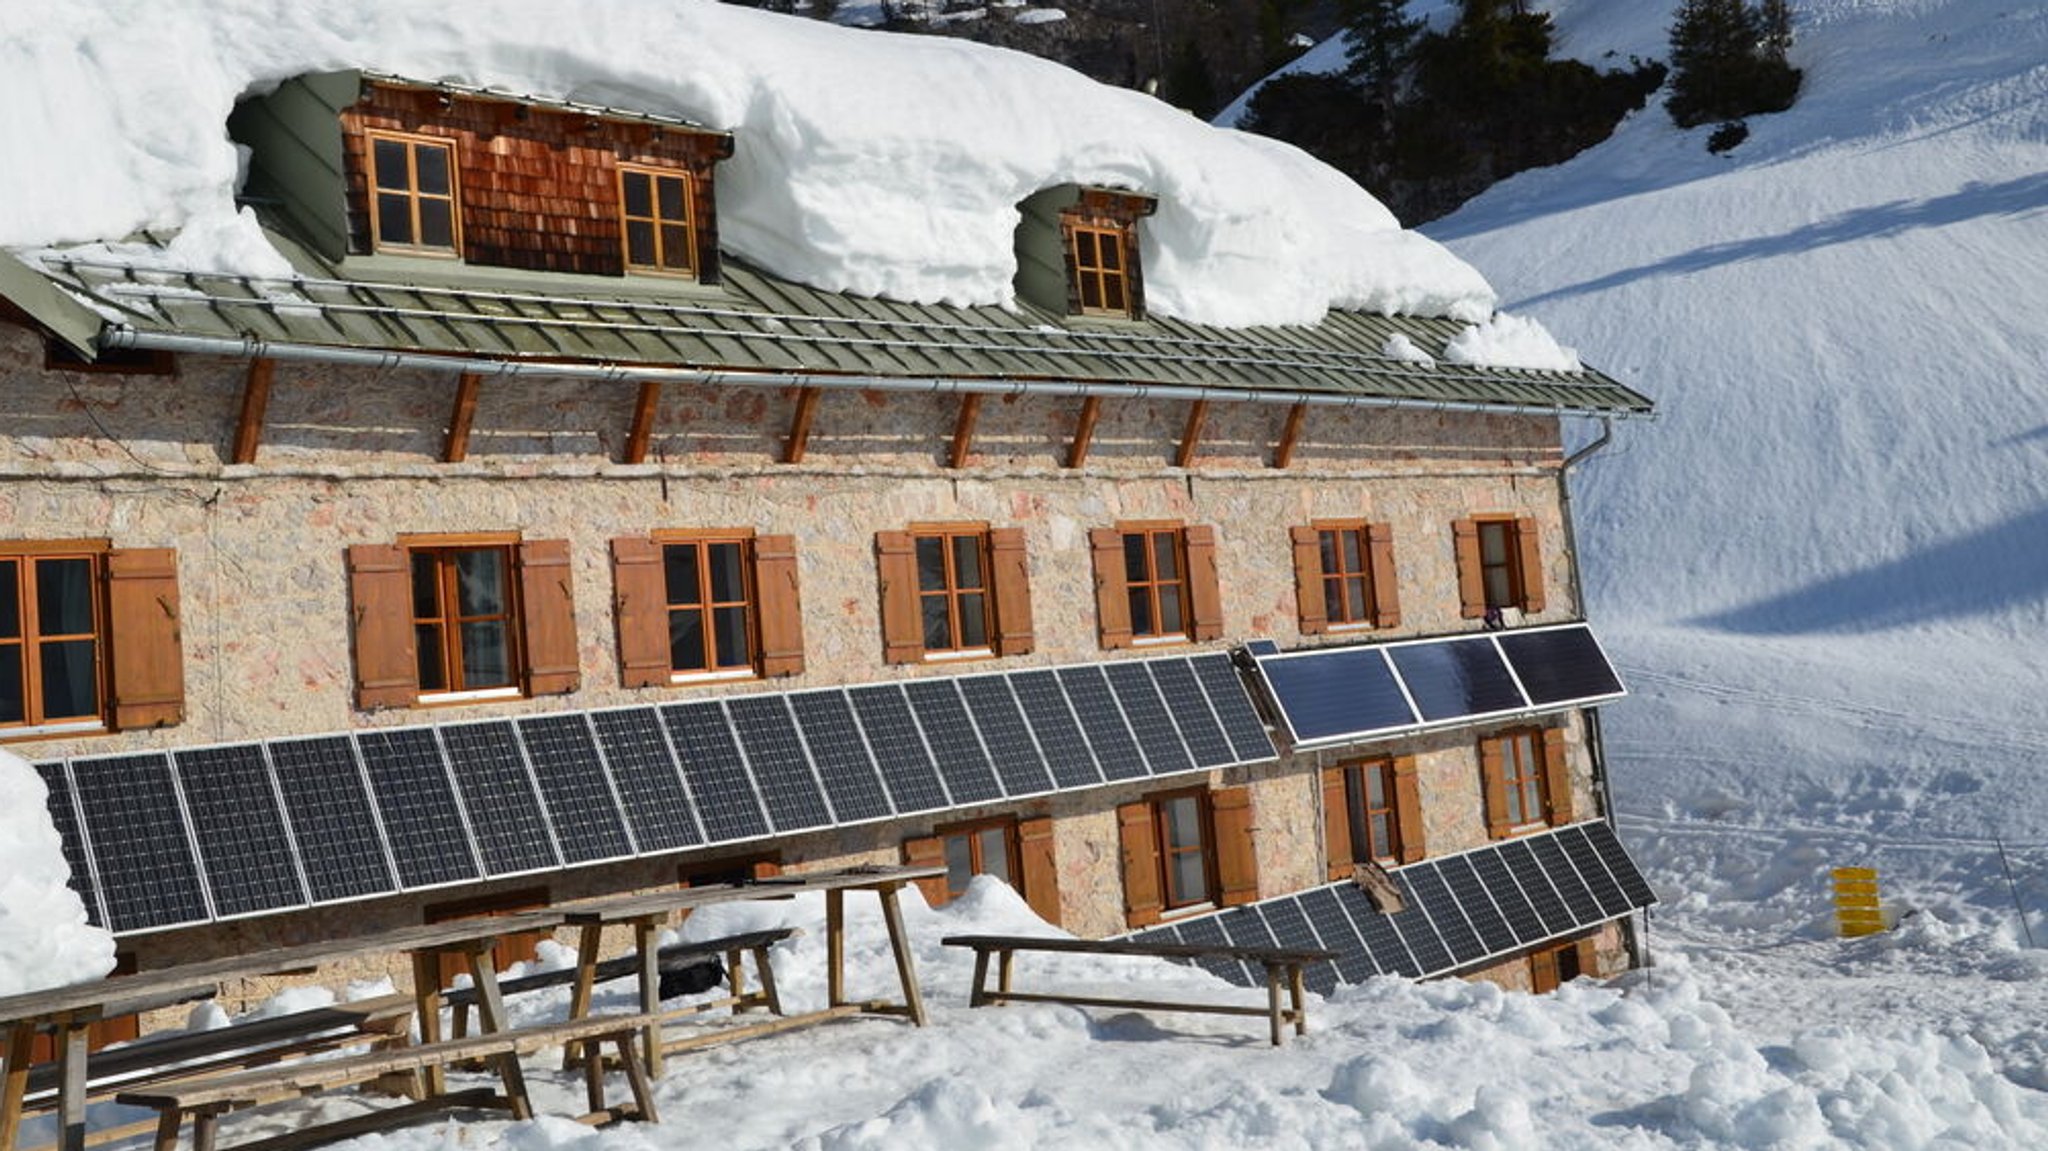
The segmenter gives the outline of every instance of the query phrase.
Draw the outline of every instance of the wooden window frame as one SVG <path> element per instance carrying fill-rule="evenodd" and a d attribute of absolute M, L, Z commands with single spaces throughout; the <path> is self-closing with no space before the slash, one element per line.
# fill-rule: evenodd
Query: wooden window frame
<path fill-rule="evenodd" d="M 664 276 L 683 279 L 697 279 L 699 270 L 695 176 L 686 169 L 620 162 L 617 167 L 622 262 L 628 274 Z M 653 234 L 654 264 L 634 261 L 629 236 L 630 226 L 636 222 L 649 224 Z M 681 181 L 683 214 L 680 220 L 668 219 L 661 214 L 659 184 L 664 178 Z M 663 227 L 679 225 L 685 237 L 687 264 L 682 267 L 663 263 L 666 248 L 662 240 Z M 645 176 L 649 181 L 649 215 L 632 214 L 627 206 L 626 182 L 629 176 Z"/>
<path fill-rule="evenodd" d="M 1402 863 L 1403 833 L 1394 760 L 1390 757 L 1349 762 L 1341 766 L 1344 778 L 1346 816 L 1349 827 L 1353 862 L 1372 862 L 1387 866 Z M 1377 778 L 1380 783 L 1384 807 L 1372 807 L 1368 778 Z M 1388 832 L 1385 845 L 1373 833 L 1374 818 L 1382 815 Z"/>
<path fill-rule="evenodd" d="M 1474 520 L 1478 536 L 1480 580 L 1486 607 L 1491 610 L 1519 609 L 1524 602 L 1527 579 L 1520 562 L 1519 532 L 1517 522 L 1510 517 L 1479 517 Z M 1498 538 L 1500 557 L 1494 560 L 1487 559 L 1489 537 Z M 1493 572 L 1500 572 L 1500 595 L 1496 595 L 1496 581 L 1490 577 Z"/>
<path fill-rule="evenodd" d="M 411 627 L 433 626 L 440 634 L 440 667 L 444 687 L 430 689 L 421 683 L 416 701 L 424 705 L 525 696 L 526 648 L 518 562 L 518 539 L 493 533 L 476 537 L 436 536 L 403 540 L 413 593 Z M 499 620 L 505 626 L 509 685 L 469 686 L 462 660 L 461 628 L 466 624 Z M 487 615 L 460 616 L 455 557 L 459 554 L 494 551 L 500 558 L 504 591 L 501 611 Z M 441 614 L 426 616 L 418 615 L 418 558 L 422 555 L 435 556 L 436 600 Z"/>
<path fill-rule="evenodd" d="M 1512 837 L 1549 826 L 1556 820 L 1557 804 L 1552 792 L 1549 764 L 1550 730 L 1526 725 L 1491 734 L 1481 741 L 1481 765 L 1487 803 L 1489 829 L 1494 838 Z M 1513 807 L 1519 804 L 1521 819 L 1514 818 Z"/>
<path fill-rule="evenodd" d="M 19 721 L 0 721 L 0 741 L 90 733 L 112 729 L 109 649 L 112 638 L 105 584 L 110 541 L 102 539 L 0 542 L 0 563 L 15 566 L 16 636 L 0 637 L 0 654 L 12 653 L 19 658 L 23 717 Z M 73 643 L 91 640 L 95 705 L 94 715 L 50 719 L 42 714 L 40 646 L 47 643 Z M 41 634 L 38 624 L 36 564 L 41 562 L 87 560 L 92 627 L 90 633 Z"/>
<path fill-rule="evenodd" d="M 1080 315 L 1130 319 L 1136 314 L 1130 265 L 1132 225 L 1102 216 L 1071 215 L 1064 220 L 1068 253 L 1075 279 L 1074 290 L 1075 305 Z M 1115 251 L 1118 267 L 1106 268 L 1099 256 L 1106 246 Z M 1090 237 L 1094 259 L 1084 259 L 1083 236 Z M 1112 286 L 1123 302 L 1120 306 L 1108 305 Z M 1098 303 L 1088 303 L 1091 287 Z"/>
<path fill-rule="evenodd" d="M 1318 534 L 1318 554 L 1324 598 L 1324 620 L 1328 630 L 1353 630 L 1380 626 L 1376 604 L 1380 593 L 1377 587 L 1370 526 L 1364 519 L 1315 521 L 1310 525 Z M 1345 562 L 1344 538 L 1347 534 L 1356 537 L 1359 568 L 1353 571 Z M 1352 603 L 1350 581 L 1362 581 L 1357 604 Z M 1332 588 L 1341 612 L 1329 612 Z M 1336 560 L 1335 571 L 1330 564 L 1332 558 Z"/>
<path fill-rule="evenodd" d="M 669 681 L 674 684 L 717 682 L 762 678 L 761 611 L 757 568 L 756 533 L 750 528 L 654 531 L 652 538 L 660 552 L 665 586 L 667 549 L 671 547 L 697 548 L 700 602 L 694 605 L 665 604 L 664 625 L 678 609 L 703 613 L 706 668 L 682 669 L 675 667 L 671 653 L 669 665 Z M 747 648 L 745 663 L 723 667 L 710 666 L 715 658 L 716 640 L 712 613 L 719 607 L 744 606 L 745 613 L 744 637 Z M 738 601 L 720 601 L 712 599 L 708 547 L 721 544 L 737 544 L 740 548 L 740 566 L 744 597 Z"/>
<path fill-rule="evenodd" d="M 1150 794 L 1145 798 L 1151 810 L 1158 870 L 1158 889 L 1163 913 L 1169 915 L 1221 905 L 1221 887 L 1213 803 L 1210 789 L 1204 785 Z M 1191 847 L 1175 847 L 1170 840 L 1169 804 L 1190 798 L 1196 801 L 1195 829 L 1200 833 L 1200 842 Z M 1204 890 L 1200 898 L 1183 898 L 1185 893 L 1176 892 L 1174 863 L 1176 855 L 1198 854 L 1202 862 Z"/>
<path fill-rule="evenodd" d="M 999 631 L 999 610 L 994 585 L 993 543 L 987 523 L 911 524 L 908 531 L 913 549 L 912 562 L 919 575 L 916 591 L 918 602 L 918 622 L 922 630 L 923 612 L 927 599 L 943 598 L 946 602 L 949 633 L 955 642 L 950 646 L 937 647 L 923 643 L 924 658 L 939 660 L 987 657 L 994 655 Z M 917 567 L 916 549 L 921 542 L 934 539 L 940 540 L 943 554 L 945 586 L 936 590 L 924 589 L 921 579 L 921 567 Z M 981 582 L 979 589 L 963 589 L 959 586 L 955 551 L 952 540 L 971 537 L 976 540 Z M 982 597 L 983 643 L 968 646 L 959 642 L 962 633 L 960 607 L 961 597 L 977 594 Z"/>
<path fill-rule="evenodd" d="M 1001 831 L 1006 871 L 1003 877 L 1021 897 L 1030 898 L 1023 874 L 1018 820 L 1013 816 L 999 816 L 935 827 L 932 834 L 940 843 L 940 860 L 948 862 L 947 843 L 952 839 L 961 838 L 967 843 L 970 856 L 969 879 L 987 873 L 981 839 L 982 832 Z M 965 887 L 954 888 L 950 871 L 944 878 L 946 903 L 965 894 Z"/>
<path fill-rule="evenodd" d="M 1186 527 L 1182 522 L 1144 522 L 1119 523 L 1117 530 L 1123 535 L 1125 552 L 1124 593 L 1127 600 L 1141 591 L 1146 597 L 1154 630 L 1140 630 L 1133 614 L 1130 631 L 1133 645 L 1149 645 L 1188 642 L 1194 638 L 1193 609 Z M 1169 586 L 1179 589 L 1180 629 L 1173 631 L 1158 630 L 1161 620 L 1160 589 Z M 1178 575 L 1169 579 L 1160 579 L 1157 573 L 1157 547 L 1155 538 L 1171 535 Z M 1145 540 L 1143 551 L 1146 579 L 1132 580 L 1128 566 L 1129 539 L 1133 536 L 1143 536 Z"/>
<path fill-rule="evenodd" d="M 379 129 L 364 129 L 364 164 L 369 220 L 373 252 L 460 259 L 464 253 L 461 203 L 458 141 L 444 137 Z M 409 202 L 414 242 L 387 241 L 383 237 L 378 199 L 384 194 L 403 195 Z M 416 148 L 433 147 L 446 152 L 448 159 L 449 189 L 446 195 L 422 192 L 418 185 Z M 405 189 L 385 188 L 379 185 L 376 146 L 379 140 L 396 142 L 406 147 L 407 183 Z M 420 202 L 427 199 L 447 201 L 450 215 L 450 245 L 443 246 L 420 243 Z"/>

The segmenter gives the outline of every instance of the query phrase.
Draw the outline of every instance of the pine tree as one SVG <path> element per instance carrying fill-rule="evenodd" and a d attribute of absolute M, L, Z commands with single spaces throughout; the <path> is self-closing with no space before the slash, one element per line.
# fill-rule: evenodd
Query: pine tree
<path fill-rule="evenodd" d="M 1411 61 L 1415 45 L 1423 26 L 1420 21 L 1408 19 L 1405 14 L 1405 0 L 1350 0 L 1346 24 L 1351 40 L 1348 56 L 1348 75 L 1363 87 L 1383 111 L 1393 107 L 1401 77 Z"/>
<path fill-rule="evenodd" d="M 1772 58 L 1783 62 L 1794 41 L 1792 17 L 1788 0 L 1762 0 L 1757 16 L 1763 46 Z"/>
<path fill-rule="evenodd" d="M 1751 114 L 1784 110 L 1796 99 L 1801 74 L 1768 46 L 1764 10 L 1748 6 L 1743 0 L 1683 0 L 1671 31 L 1672 94 L 1666 108 L 1680 128 L 1720 120 L 1733 120 Z"/>

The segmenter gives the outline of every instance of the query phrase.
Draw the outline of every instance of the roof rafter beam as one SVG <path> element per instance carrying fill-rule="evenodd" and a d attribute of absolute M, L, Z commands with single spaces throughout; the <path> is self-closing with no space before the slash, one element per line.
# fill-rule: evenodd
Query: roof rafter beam
<path fill-rule="evenodd" d="M 1208 400 L 1199 398 L 1191 403 L 1187 419 L 1175 460 L 1175 467 L 1186 468 L 1192 466 L 1199 447 L 1200 439 L 1208 411 Z"/>
<path fill-rule="evenodd" d="M 235 464 L 249 464 L 255 461 L 259 446 L 275 369 L 276 360 L 265 357 L 251 359 L 247 370 L 237 426 L 231 449 L 231 462 Z"/>
<path fill-rule="evenodd" d="M 459 463 L 465 460 L 480 389 L 481 376 L 473 372 L 464 372 L 458 378 L 456 393 L 449 421 L 443 456 L 444 462 Z"/>
<path fill-rule="evenodd" d="M 1271 465 L 1277 469 L 1286 469 L 1290 464 L 1296 448 L 1307 410 L 1307 403 L 1298 403 L 1290 408 Z"/>
<path fill-rule="evenodd" d="M 1066 464 L 1069 469 L 1078 469 L 1085 463 L 1100 412 L 1101 396 L 1091 394 L 1084 398 Z"/>
<path fill-rule="evenodd" d="M 816 386 L 805 386 L 799 389 L 784 450 L 784 462 L 794 464 L 802 462 L 806 451 L 816 409 L 822 390 Z"/>
<path fill-rule="evenodd" d="M 956 469 L 964 467 L 969 456 L 983 398 L 982 393 L 967 393 L 962 396 L 949 457 L 949 467 Z"/>
<path fill-rule="evenodd" d="M 624 448 L 622 462 L 628 464 L 645 463 L 663 388 L 660 380 L 642 380 L 636 400 L 632 420 Z"/>

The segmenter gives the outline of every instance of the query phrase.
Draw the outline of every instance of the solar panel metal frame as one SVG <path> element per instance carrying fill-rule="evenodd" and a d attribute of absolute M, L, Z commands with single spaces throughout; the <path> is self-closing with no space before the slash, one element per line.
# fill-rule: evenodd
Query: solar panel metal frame
<path fill-rule="evenodd" d="M 968 704 L 953 677 L 908 680 L 904 684 L 904 694 L 953 806 L 975 806 L 999 802 L 1005 797 L 1003 784 L 993 759 L 981 737 Z"/>
<path fill-rule="evenodd" d="M 563 868 L 591 865 L 638 857 L 641 853 L 635 831 L 625 809 L 625 804 L 589 713 L 575 712 L 555 712 L 521 716 L 514 719 L 514 730 L 538 790 L 546 816 L 555 829 L 558 852 Z M 605 809 L 600 805 L 580 811 L 565 802 L 558 811 L 555 799 L 576 800 L 583 794 L 571 791 L 557 796 L 548 783 L 553 776 L 544 771 L 536 744 L 544 729 L 558 725 L 581 732 L 597 770 L 597 778 L 609 800 L 610 827 L 623 841 L 626 849 L 621 853 L 571 857 L 570 843 L 583 841 L 573 829 L 565 835 L 564 823 L 583 824 L 588 814 L 603 814 Z M 573 821 L 564 817 L 576 815 Z"/>
<path fill-rule="evenodd" d="M 396 861 L 356 742 L 346 734 L 333 734 L 268 740 L 263 744 L 274 776 L 278 781 L 286 817 L 299 851 L 300 865 L 313 906 L 328 906 L 390 896 L 402 890 Z M 285 787 L 279 764 L 280 748 L 313 745 L 336 745 L 347 754 L 346 773 L 353 778 L 355 789 L 347 798 L 360 800 L 367 827 L 358 838 L 321 836 L 322 841 L 342 844 L 367 843 L 375 849 L 371 854 L 381 867 L 381 885 L 330 897 L 319 896 L 317 889 L 325 884 L 315 880 L 316 872 L 310 858 L 313 839 L 301 825 L 300 814 L 304 815 L 308 824 L 318 826 L 320 820 L 333 811 L 329 792 L 316 810 L 294 803 L 299 793 Z M 359 853 L 353 853 L 348 862 L 358 864 L 369 862 Z M 329 822 L 320 830 L 331 831 L 335 827 Z"/>
<path fill-rule="evenodd" d="M 1143 661 L 1116 661 L 1101 665 L 1112 696 L 1143 751 L 1150 772 L 1154 777 L 1187 774 L 1200 770 L 1192 750 L 1188 747 L 1154 678 Z M 1127 682 L 1127 687 L 1118 685 L 1120 680 Z"/>
<path fill-rule="evenodd" d="M 751 782 L 776 835 L 810 832 L 838 825 L 830 800 L 804 742 L 796 717 L 785 693 L 765 693 L 727 697 L 721 701 Z M 742 708 L 758 712 L 768 727 L 751 727 L 751 720 L 743 724 Z M 772 756 L 783 760 L 775 764 L 777 775 L 770 778 L 764 766 Z M 811 801 L 816 803 L 815 811 L 794 809 Z M 818 822 L 801 822 L 820 815 Z"/>
<path fill-rule="evenodd" d="M 1016 799 L 1055 793 L 1061 789 L 1045 756 L 1038 734 L 1017 693 L 1010 672 L 959 677 L 955 680 L 964 705 L 981 738 L 1000 785 L 1009 799 Z M 1006 768 L 1004 756 L 1016 745 L 1014 739 L 1000 741 L 1003 752 L 999 753 L 998 744 L 991 744 L 987 730 L 990 720 L 977 705 L 974 689 L 987 689 L 990 685 L 1001 690 L 1000 700 L 989 700 L 998 708 L 1006 700 L 1010 711 L 1001 718 L 1014 715 L 1031 750 L 1029 758 L 1015 760 Z"/>
<path fill-rule="evenodd" d="M 173 771 L 178 779 L 182 799 L 189 814 L 188 831 L 198 853 L 202 879 L 208 889 L 214 921 L 227 921 L 312 906 L 311 888 L 290 818 L 285 809 L 282 792 L 273 772 L 266 743 L 221 744 L 172 749 L 170 756 Z M 274 805 L 281 851 L 290 864 L 292 885 L 296 887 L 296 898 L 283 902 L 271 902 L 238 911 L 224 911 L 222 893 L 215 880 L 215 864 L 228 862 L 226 857 L 216 860 L 213 852 L 207 849 L 205 828 L 215 821 L 203 819 L 192 794 L 193 784 L 187 776 L 185 759 L 217 752 L 235 752 L 246 748 L 255 752 L 259 789 Z M 248 812 L 236 811 L 232 817 L 237 839 L 249 830 Z"/>
<path fill-rule="evenodd" d="M 1589 625 L 1579 622 L 1544 627 L 1522 628 L 1494 633 L 1494 638 L 1508 667 L 1532 705 L 1548 709 L 1590 706 L 1622 698 L 1628 693 L 1606 652 Z M 1514 649 L 1539 642 L 1546 636 L 1560 636 L 1573 632 L 1582 633 L 1606 678 L 1614 681 L 1614 690 L 1582 694 L 1549 696 L 1539 700 L 1536 693 L 1530 689 L 1531 671 L 1537 669 L 1534 658 L 1518 660 Z"/>
<path fill-rule="evenodd" d="M 449 773 L 446 753 L 432 727 L 401 727 L 360 730 L 350 734 L 393 865 L 395 879 L 401 891 L 429 890 L 485 880 L 489 877 L 469 825 L 469 817 L 461 801 L 459 787 Z M 433 879 L 418 883 L 408 882 L 405 859 L 401 858 L 401 841 L 390 821 L 383 792 L 378 786 L 372 759 L 365 745 L 365 740 L 394 739 L 417 732 L 425 733 L 433 743 L 440 773 L 440 781 L 447 789 L 448 800 L 454 811 L 462 843 L 468 848 L 471 870 L 467 875 Z"/>
<path fill-rule="evenodd" d="M 851 699 L 841 687 L 790 694 L 786 697 L 801 740 L 838 826 L 849 826 L 895 818 L 897 813 L 873 750 Z M 843 709 L 846 723 L 852 737 L 860 744 L 860 765 L 833 763 L 828 775 L 828 759 L 823 757 L 801 703 L 805 701 L 835 701 Z M 848 799 L 870 799 L 877 802 L 880 810 L 875 814 L 855 814 L 843 810 Z M 843 795 L 834 785 L 843 775 L 845 784 L 871 783 L 873 796 L 857 795 L 849 788 Z"/>
<path fill-rule="evenodd" d="M 134 936 L 206 923 L 215 920 L 215 910 L 206 881 L 189 811 L 168 751 L 147 750 L 71 759 L 67 764 L 70 785 L 81 821 L 81 835 L 90 858 L 107 930 L 115 935 Z M 171 890 L 160 880 L 129 884 L 111 880 L 108 845 L 100 843 L 94 825 L 94 810 L 79 779 L 79 766 L 153 760 L 162 763 L 162 782 L 168 789 L 176 826 L 157 825 L 165 837 L 165 846 L 182 846 L 197 907 L 161 905 L 166 917 L 127 926 L 122 921 L 134 907 L 116 905 L 116 893 L 128 885 L 146 893 L 146 900 L 169 895 Z M 122 774 L 123 783 L 148 782 L 139 772 L 131 771 Z M 114 819 L 123 827 L 135 827 L 133 820 Z M 200 918 L 179 918 L 196 911 Z"/>
<path fill-rule="evenodd" d="M 746 757 L 742 742 L 721 699 L 708 699 L 659 705 L 657 712 L 702 827 L 706 844 L 748 842 L 773 836 L 773 820 Z M 699 783 L 724 778 L 735 769 L 745 792 L 726 797 L 726 803 L 719 808 L 717 820 L 705 794 L 700 794 Z M 708 734 L 715 737 L 722 731 L 726 745 L 706 749 L 712 754 L 693 758 L 685 747 L 691 733 L 686 721 L 704 716 Z M 708 769 L 701 781 L 691 768 L 692 762 L 703 763 Z M 717 755 L 730 747 L 733 763 L 716 762 Z M 747 826 L 741 828 L 723 818 L 729 814 Z M 760 829 L 750 830 L 755 825 L 745 818 L 750 809 Z"/>
<path fill-rule="evenodd" d="M 513 722 L 509 717 L 438 725 L 432 728 L 485 875 L 492 880 L 557 871 L 565 866 L 559 838 L 537 779 Z M 502 730 L 505 744 L 489 750 L 510 753 L 511 759 L 503 762 L 469 755 L 485 745 L 467 740 L 468 733 L 494 734 Z M 493 869 L 492 852 L 510 849 L 531 852 L 536 847 L 545 848 L 545 857 L 526 855 L 502 857 L 508 865 L 504 871 Z M 503 775 L 465 777 L 465 769 L 499 768 Z"/>
<path fill-rule="evenodd" d="M 602 761 L 618 796 L 621 812 L 640 858 L 702 847 L 711 842 L 698 809 L 698 803 L 680 766 L 680 755 L 655 705 L 642 705 L 584 712 Z M 651 829 L 678 824 L 677 811 L 668 801 L 680 796 L 680 825 L 691 834 L 674 846 L 644 847 Z M 643 715 L 657 746 L 643 746 L 639 740 L 627 737 L 646 732 L 629 733 L 623 723 L 607 723 L 605 717 L 616 717 L 621 721 Z M 630 777 L 616 766 L 621 752 L 648 753 L 658 751 L 660 763 L 635 764 Z M 660 794 L 664 767 L 667 780 L 675 785 L 673 795 Z"/>
<path fill-rule="evenodd" d="M 89 922 L 106 929 L 106 916 L 99 900 L 96 863 L 92 858 L 82 812 L 77 802 L 67 760 L 58 760 L 34 764 L 47 790 L 46 804 L 60 837 L 60 848 L 72 877 L 72 889 L 79 894 L 88 914 Z"/>

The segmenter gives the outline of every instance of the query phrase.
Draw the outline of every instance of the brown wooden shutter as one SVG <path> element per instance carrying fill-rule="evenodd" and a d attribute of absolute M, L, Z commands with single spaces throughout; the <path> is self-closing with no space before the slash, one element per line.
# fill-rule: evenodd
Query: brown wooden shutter
<path fill-rule="evenodd" d="M 1290 529 L 1297 601 L 1299 629 L 1305 635 L 1325 633 L 1328 626 L 1325 604 L 1323 571 L 1321 562 L 1320 531 L 1312 526 L 1295 526 Z"/>
<path fill-rule="evenodd" d="M 760 674 L 769 677 L 796 675 L 805 670 L 795 537 L 791 535 L 759 536 L 754 542 L 755 575 L 761 657 Z"/>
<path fill-rule="evenodd" d="M 1537 994 L 1546 994 L 1555 990 L 1559 985 L 1556 957 L 1556 948 L 1546 948 L 1529 954 L 1530 992 Z"/>
<path fill-rule="evenodd" d="M 1400 863 L 1410 863 L 1424 859 L 1427 853 L 1427 837 L 1423 821 L 1415 757 L 1411 755 L 1395 756 L 1392 762 Z"/>
<path fill-rule="evenodd" d="M 523 542 L 516 548 L 522 603 L 523 636 L 528 694 L 534 696 L 571 693 L 580 687 L 580 657 L 573 601 L 573 577 L 567 540 L 534 540 Z"/>
<path fill-rule="evenodd" d="M 1372 580 L 1373 600 L 1372 610 L 1374 626 L 1380 628 L 1398 627 L 1401 621 L 1398 577 L 1394 561 L 1391 524 L 1373 523 L 1367 527 L 1367 542 Z"/>
<path fill-rule="evenodd" d="M 1564 728 L 1553 728 L 1544 730 L 1542 741 L 1544 779 L 1549 811 L 1549 822 L 1554 825 L 1568 824 L 1575 819 L 1575 804 Z"/>
<path fill-rule="evenodd" d="M 411 706 L 419 695 L 416 641 L 413 625 L 409 553 L 402 545 L 366 544 L 352 546 L 347 550 L 351 604 L 351 633 L 357 684 L 357 707 L 363 710 Z"/>
<path fill-rule="evenodd" d="M 1184 529 L 1191 622 L 1190 638 L 1197 641 L 1213 640 L 1223 635 L 1223 609 L 1215 556 L 1215 529 L 1208 525 L 1190 525 Z"/>
<path fill-rule="evenodd" d="M 885 662 L 895 664 L 920 662 L 924 654 L 922 625 L 918 591 L 914 539 L 908 532 L 884 531 L 876 534 L 876 549 Z"/>
<path fill-rule="evenodd" d="M 996 528 L 989 532 L 992 592 L 994 601 L 996 652 L 1004 656 L 1029 654 L 1036 649 L 1030 593 L 1029 565 L 1024 532 L 1021 528 Z"/>
<path fill-rule="evenodd" d="M 109 651 L 112 726 L 120 731 L 177 724 L 184 719 L 184 690 L 176 551 L 172 549 L 116 549 L 106 554 L 105 576 L 109 619 Z"/>
<path fill-rule="evenodd" d="M 1242 786 L 1212 790 L 1210 797 L 1216 852 L 1220 904 L 1232 906 L 1255 901 L 1259 896 L 1257 863 L 1254 840 L 1250 788 Z"/>
<path fill-rule="evenodd" d="M 1454 547 L 1461 618 L 1478 618 L 1485 615 L 1486 603 L 1481 554 L 1477 523 L 1470 519 L 1461 519 L 1453 522 Z"/>
<path fill-rule="evenodd" d="M 622 687 L 633 688 L 668 685 L 672 673 L 663 546 L 646 537 L 622 537 L 611 540 L 615 625 Z"/>
<path fill-rule="evenodd" d="M 1132 637 L 1128 591 L 1124 566 L 1123 533 L 1113 528 L 1097 528 L 1089 532 L 1093 563 L 1100 641 L 1102 648 L 1111 650 L 1131 647 Z"/>
<path fill-rule="evenodd" d="M 1025 899 L 1035 913 L 1049 923 L 1057 925 L 1061 920 L 1061 906 L 1053 821 L 1049 815 L 1020 820 L 1017 826 L 1020 870 Z"/>
<path fill-rule="evenodd" d="M 945 866 L 943 841 L 937 836 L 906 838 L 902 844 L 902 857 L 905 864 L 911 866 Z M 947 876 L 941 875 L 915 881 L 929 906 L 937 907 L 949 903 Z"/>
<path fill-rule="evenodd" d="M 1486 820 L 1489 837 L 1496 839 L 1507 838 L 1511 833 L 1512 825 L 1509 821 L 1504 762 L 1504 741 L 1496 737 L 1480 741 L 1480 756 Z"/>
<path fill-rule="evenodd" d="M 1345 781 L 1346 770 L 1342 767 L 1327 767 L 1321 771 L 1326 853 L 1326 877 L 1331 880 L 1345 879 L 1351 875 L 1354 862 L 1350 831 L 1349 809 Z"/>
<path fill-rule="evenodd" d="M 1539 529 L 1536 519 L 1522 516 L 1515 521 L 1515 533 L 1519 556 L 1518 562 L 1522 585 L 1521 609 L 1527 613 L 1541 613 L 1546 605 Z"/>
<path fill-rule="evenodd" d="M 1151 803 L 1141 801 L 1117 806 L 1127 925 L 1135 928 L 1159 922 L 1163 912 L 1157 841 Z"/>

